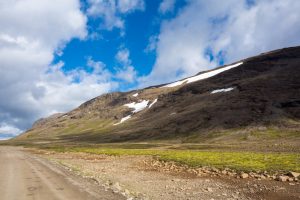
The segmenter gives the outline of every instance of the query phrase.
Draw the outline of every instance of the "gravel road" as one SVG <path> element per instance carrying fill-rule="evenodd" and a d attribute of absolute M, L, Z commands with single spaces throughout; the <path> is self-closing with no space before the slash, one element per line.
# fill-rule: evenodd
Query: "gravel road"
<path fill-rule="evenodd" d="M 68 200 L 83 200 L 106 199 L 112 200 L 125 198 L 110 191 L 105 191 L 105 189 L 91 181 L 73 175 L 61 167 L 57 166 L 42 158 L 33 155 L 17 147 L 0 147 L 0 199 L 3 200 Z"/>

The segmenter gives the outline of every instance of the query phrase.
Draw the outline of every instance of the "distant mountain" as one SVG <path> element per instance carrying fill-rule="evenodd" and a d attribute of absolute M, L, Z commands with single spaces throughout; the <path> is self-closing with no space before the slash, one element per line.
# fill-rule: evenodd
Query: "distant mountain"
<path fill-rule="evenodd" d="M 119 92 L 105 94 L 88 101 L 68 113 L 55 115 L 46 119 L 42 119 L 35 123 L 31 129 L 19 136 L 15 140 L 40 141 L 45 140 L 75 142 L 91 142 L 95 143 L 129 141 L 171 140 L 183 142 L 203 142 L 234 141 L 288 138 L 292 139 L 300 137 L 300 47 L 292 47 L 266 53 L 209 71 L 202 72 L 194 76 L 176 82 L 123 93 Z"/>

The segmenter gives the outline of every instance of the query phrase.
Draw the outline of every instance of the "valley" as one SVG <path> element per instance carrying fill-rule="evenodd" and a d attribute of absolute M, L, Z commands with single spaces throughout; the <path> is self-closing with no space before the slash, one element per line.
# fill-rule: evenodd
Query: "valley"
<path fill-rule="evenodd" d="M 171 83 L 125 92 L 117 92 L 105 94 L 90 100 L 67 113 L 59 113 L 36 121 L 30 129 L 13 139 L 0 142 L 0 146 L 24 146 L 21 151 L 38 157 L 63 168 L 74 175 L 94 182 L 105 191 L 109 191 L 126 199 L 259 199 L 300 199 L 299 189 L 300 153 L 300 47 L 293 47 L 269 52 L 205 72 Z"/>

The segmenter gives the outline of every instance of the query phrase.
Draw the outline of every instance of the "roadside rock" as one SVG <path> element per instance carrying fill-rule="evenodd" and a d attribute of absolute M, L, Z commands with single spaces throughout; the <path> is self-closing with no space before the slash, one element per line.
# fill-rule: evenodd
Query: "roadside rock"
<path fill-rule="evenodd" d="M 118 191 L 121 191 L 122 189 L 119 183 L 117 182 L 113 184 L 113 188 Z"/>
<path fill-rule="evenodd" d="M 289 174 L 287 174 L 294 178 L 298 178 L 300 175 L 300 173 L 294 172 L 289 172 Z"/>
<path fill-rule="evenodd" d="M 280 173 L 278 172 L 274 174 L 270 174 L 266 171 L 257 171 L 243 172 L 239 172 L 235 170 L 227 168 L 223 169 L 218 169 L 214 167 L 209 167 L 205 166 L 196 168 L 191 168 L 185 165 L 181 165 L 174 162 L 170 162 L 154 160 L 146 160 L 148 161 L 143 161 L 144 169 L 152 170 L 154 169 L 161 172 L 172 173 L 187 173 L 187 174 L 199 177 L 204 176 L 209 176 L 213 177 L 220 176 L 229 176 L 234 177 L 240 179 L 254 178 L 258 180 L 275 180 L 283 182 L 298 182 L 298 180 L 300 173 L 294 172 L 290 172 L 287 174 Z M 174 183 L 176 180 L 171 179 Z"/>
<path fill-rule="evenodd" d="M 241 173 L 240 177 L 243 179 L 248 178 L 250 176 L 246 173 Z"/>
<path fill-rule="evenodd" d="M 279 181 L 284 182 L 288 181 L 289 177 L 288 176 L 282 175 L 283 176 L 278 176 L 277 179 Z"/>

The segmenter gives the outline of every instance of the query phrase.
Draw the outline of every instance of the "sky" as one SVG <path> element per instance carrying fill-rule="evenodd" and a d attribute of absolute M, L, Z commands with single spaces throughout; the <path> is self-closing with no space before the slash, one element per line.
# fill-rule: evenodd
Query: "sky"
<path fill-rule="evenodd" d="M 105 93 L 117 91 L 126 91 L 162 83 L 171 82 L 224 64 L 228 64 L 266 51 L 300 44 L 300 0 L 228 0 L 224 1 L 216 0 L 160 0 L 0 0 L 0 108 L 0 139 L 6 139 L 17 135 L 31 127 L 32 123 L 38 119 L 59 112 L 66 112 L 75 108 L 85 101 Z"/>

